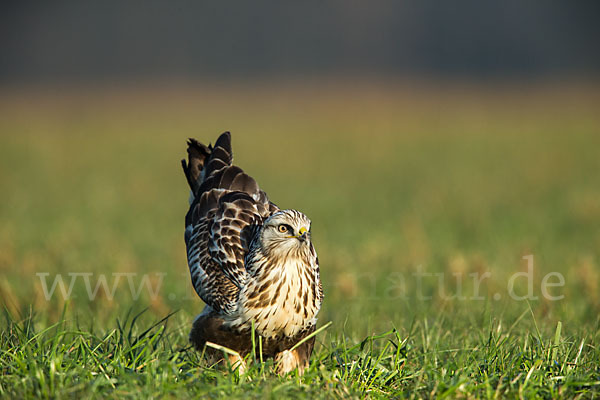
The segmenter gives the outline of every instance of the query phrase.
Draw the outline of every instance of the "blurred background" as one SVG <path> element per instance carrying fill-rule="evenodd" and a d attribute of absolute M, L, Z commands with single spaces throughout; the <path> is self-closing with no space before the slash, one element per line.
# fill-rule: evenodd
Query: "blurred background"
<path fill-rule="evenodd" d="M 225 3 L 182 1 L 174 3 L 153 1 L 85 3 L 73 1 L 47 3 L 8 2 L 2 6 L 1 27 L 2 58 L 0 76 L 3 82 L 32 83 L 163 79 L 304 77 L 308 75 L 340 75 L 448 77 L 455 78 L 524 78 L 557 77 L 565 74 L 581 76 L 596 75 L 600 66 L 600 55 L 597 44 L 600 33 L 597 17 L 600 6 L 594 1 L 571 2 L 521 1 L 512 0 L 499 2 L 379 1 L 372 3 L 349 1 L 275 3 L 266 1 Z"/>
<path fill-rule="evenodd" d="M 507 1 L 497 2 L 465 1 L 391 1 L 271 2 L 113 1 L 3 2 L 0 17 L 0 302 L 16 315 L 31 309 L 51 319 L 59 315 L 64 301 L 57 278 L 63 276 L 66 289 L 73 282 L 70 306 L 101 321 L 130 307 L 150 307 L 159 316 L 178 308 L 183 326 L 203 305 L 190 290 L 183 240 L 183 217 L 187 208 L 188 187 L 179 166 L 188 136 L 212 143 L 224 130 L 231 130 L 236 160 L 282 208 L 299 208 L 311 217 L 327 298 L 321 317 L 359 336 L 373 329 L 408 326 L 415 317 L 450 310 L 468 326 L 479 309 L 518 317 L 527 306 L 506 296 L 508 276 L 526 268 L 521 256 L 532 253 L 536 259 L 534 312 L 549 318 L 576 321 L 581 328 L 593 323 L 600 311 L 600 200 L 599 25 L 600 4 L 592 1 Z M 157 296 L 144 289 L 140 298 L 133 296 L 126 281 L 116 284 L 113 295 L 100 288 L 91 299 L 81 274 L 72 281 L 73 273 L 91 274 L 92 289 L 103 275 L 112 289 L 116 273 L 134 273 L 136 289 L 146 275 Z M 454 276 L 491 272 L 481 289 L 486 301 L 452 298 L 459 285 Z M 565 276 L 562 301 L 548 301 L 538 292 L 545 273 L 557 271 Z M 447 277 L 425 283 L 426 300 L 415 293 L 414 272 L 421 268 Z M 43 292 L 55 282 L 56 293 L 48 297 Z M 464 296 L 474 292 L 463 284 Z"/>

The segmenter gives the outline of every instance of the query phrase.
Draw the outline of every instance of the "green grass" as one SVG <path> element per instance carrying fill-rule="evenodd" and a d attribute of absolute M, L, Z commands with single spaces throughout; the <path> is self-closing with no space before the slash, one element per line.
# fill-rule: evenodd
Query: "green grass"
<path fill-rule="evenodd" d="M 600 156 L 600 122 L 597 84 L 486 86 L 315 82 L 311 84 L 212 85 L 112 88 L 6 89 L 0 97 L 0 298 L 4 312 L 0 326 L 0 395 L 4 397 L 86 398 L 210 397 L 306 397 L 597 398 L 600 394 Z M 254 362 L 245 376 L 206 364 L 186 341 L 193 317 L 203 309 L 188 280 L 183 239 L 183 220 L 189 193 L 178 162 L 184 156 L 187 136 L 210 142 L 225 129 L 232 131 L 236 162 L 257 179 L 278 206 L 302 209 L 313 221 L 313 239 L 319 255 L 326 299 L 320 314 L 320 326 L 333 323 L 319 334 L 310 367 L 303 377 L 274 375 L 272 361 Z M 509 283 L 516 272 L 528 273 L 528 254 L 534 255 L 530 299 L 517 300 L 509 295 Z M 67 288 L 73 278 L 72 296 L 65 300 L 59 285 L 48 299 L 44 294 L 59 275 Z M 565 285 L 542 290 L 543 280 L 552 272 L 563 276 Z M 524 276 L 517 278 L 514 293 L 524 297 L 530 286 Z M 89 297 L 104 276 L 108 285 Z"/>

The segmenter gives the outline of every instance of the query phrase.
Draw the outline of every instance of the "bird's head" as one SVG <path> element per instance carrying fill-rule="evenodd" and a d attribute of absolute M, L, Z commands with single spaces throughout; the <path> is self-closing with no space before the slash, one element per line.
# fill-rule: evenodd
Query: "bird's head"
<path fill-rule="evenodd" d="M 295 210 L 284 210 L 273 214 L 264 223 L 261 234 L 260 241 L 260 245 L 265 252 L 281 257 L 302 256 L 311 252 L 311 241 L 310 234 L 311 222 L 305 214 Z"/>

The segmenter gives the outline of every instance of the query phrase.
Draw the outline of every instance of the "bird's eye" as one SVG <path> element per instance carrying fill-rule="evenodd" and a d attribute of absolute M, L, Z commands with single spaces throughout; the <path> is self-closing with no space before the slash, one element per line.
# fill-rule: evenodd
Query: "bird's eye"
<path fill-rule="evenodd" d="M 278 226 L 278 231 L 282 233 L 284 233 L 288 231 L 288 227 L 285 225 L 283 224 Z"/>

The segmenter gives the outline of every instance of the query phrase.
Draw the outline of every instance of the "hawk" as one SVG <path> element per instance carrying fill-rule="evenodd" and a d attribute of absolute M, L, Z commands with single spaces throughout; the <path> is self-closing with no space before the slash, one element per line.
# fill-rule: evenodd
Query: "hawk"
<path fill-rule="evenodd" d="M 214 146 L 203 144 L 194 139 L 188 139 L 188 161 L 182 160 L 183 168 L 191 190 L 189 210 L 185 218 L 185 238 L 188 264 L 194 289 L 206 305 L 202 312 L 195 318 L 190 335 L 191 344 L 215 361 L 223 361 L 223 351 L 217 349 L 220 345 L 238 353 L 228 356 L 230 363 L 242 373 L 245 369 L 244 357 L 253 350 L 252 336 L 258 353 L 260 336 L 263 357 L 273 357 L 279 374 L 283 374 L 296 369 L 301 373 L 307 365 L 314 345 L 314 336 L 297 345 L 315 330 L 316 319 L 322 303 L 323 295 L 317 255 L 311 240 L 311 221 L 301 212 L 294 210 L 280 210 L 259 187 L 256 181 L 232 162 L 231 134 L 227 131 L 219 136 Z M 207 341 L 219 346 L 206 346 Z"/>

